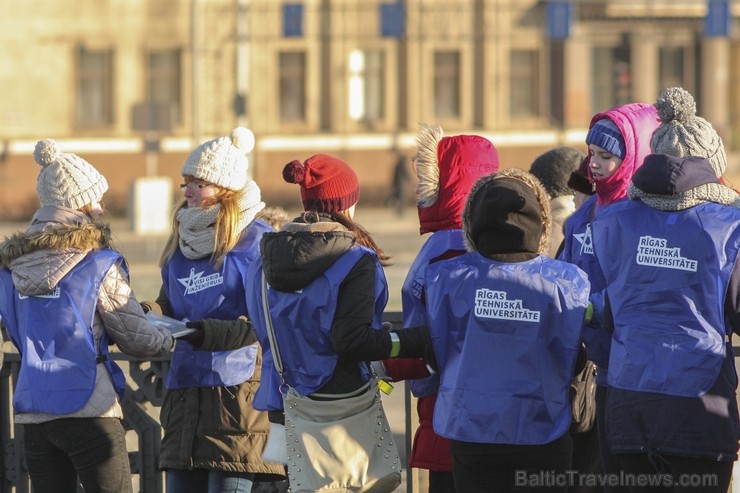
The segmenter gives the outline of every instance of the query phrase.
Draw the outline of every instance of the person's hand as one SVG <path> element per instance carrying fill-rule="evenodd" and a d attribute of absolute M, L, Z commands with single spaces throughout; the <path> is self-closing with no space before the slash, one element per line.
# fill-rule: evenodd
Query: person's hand
<path fill-rule="evenodd" d="M 187 328 L 195 329 L 194 331 L 179 338 L 186 341 L 192 345 L 197 348 L 203 344 L 205 334 L 204 329 L 204 325 L 202 321 L 189 321 L 185 324 Z"/>

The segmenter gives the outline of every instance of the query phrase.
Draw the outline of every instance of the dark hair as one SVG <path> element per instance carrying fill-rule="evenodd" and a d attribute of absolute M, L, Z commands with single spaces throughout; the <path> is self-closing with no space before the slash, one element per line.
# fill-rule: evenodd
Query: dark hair
<path fill-rule="evenodd" d="M 376 243 L 368 231 L 346 214 L 339 212 L 326 213 L 331 216 L 333 220 L 339 223 L 355 234 L 357 239 L 357 243 L 370 249 L 375 252 L 381 265 L 385 267 L 391 265 L 389 261 L 391 257 L 386 254 Z"/>

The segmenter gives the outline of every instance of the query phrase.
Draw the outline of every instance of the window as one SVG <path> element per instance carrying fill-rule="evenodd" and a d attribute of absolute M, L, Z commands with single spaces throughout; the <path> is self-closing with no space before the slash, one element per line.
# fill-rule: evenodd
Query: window
<path fill-rule="evenodd" d="M 659 78 L 657 92 L 659 95 L 665 88 L 672 87 L 690 87 L 694 84 L 686 84 L 685 78 L 684 57 L 684 47 L 671 47 L 665 46 L 659 48 Z"/>
<path fill-rule="evenodd" d="M 538 80 L 538 55 L 536 51 L 532 50 L 513 50 L 510 55 L 510 92 L 509 96 L 510 106 L 509 110 L 511 118 L 530 118 L 539 116 L 540 100 L 540 96 Z"/>
<path fill-rule="evenodd" d="M 76 107 L 75 117 L 78 125 L 87 127 L 108 126 L 113 122 L 113 55 L 112 50 L 89 50 L 82 47 L 78 49 L 77 56 Z"/>
<path fill-rule="evenodd" d="M 167 109 L 172 123 L 181 123 L 182 114 L 181 87 L 181 50 L 170 50 L 150 52 L 148 56 L 147 87 L 147 102 L 156 103 Z"/>
<path fill-rule="evenodd" d="M 371 126 L 376 122 L 384 118 L 384 53 L 380 50 L 358 50 L 351 51 L 349 58 L 349 98 L 348 105 L 350 118 L 354 121 L 361 121 L 366 122 Z"/>
<path fill-rule="evenodd" d="M 281 52 L 279 56 L 279 113 L 280 121 L 287 123 L 304 122 L 306 119 L 306 56 L 304 52 Z"/>
<path fill-rule="evenodd" d="M 595 112 L 604 111 L 616 106 L 631 102 L 631 75 L 629 51 L 629 47 L 594 47 L 592 54 L 593 59 L 592 94 L 592 107 Z"/>
<path fill-rule="evenodd" d="M 434 53 L 434 105 L 435 117 L 441 119 L 460 118 L 460 68 L 461 60 L 460 53 L 456 51 L 442 51 Z"/>

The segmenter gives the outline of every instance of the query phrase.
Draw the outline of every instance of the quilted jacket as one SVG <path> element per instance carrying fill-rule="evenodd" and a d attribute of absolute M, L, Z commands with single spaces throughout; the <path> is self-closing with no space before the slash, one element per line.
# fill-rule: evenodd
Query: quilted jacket
<path fill-rule="evenodd" d="M 14 285 L 20 294 L 31 296 L 47 293 L 55 288 L 64 276 L 93 250 L 113 247 L 109 225 L 93 223 L 87 215 L 63 207 L 46 206 L 37 211 L 30 227 L 25 231 L 8 237 L 0 245 L 0 267 L 8 267 L 12 273 Z M 129 284 L 128 269 L 123 261 L 113 265 L 105 275 L 99 294 L 93 326 L 93 335 L 98 344 L 104 331 L 123 353 L 142 358 L 155 356 L 168 352 L 175 342 L 169 332 L 149 323 Z M 16 416 L 16 423 L 40 423 L 64 417 L 122 417 L 122 410 L 111 380 L 104 366 L 99 364 L 95 389 L 87 404 L 80 411 L 64 416 L 36 413 L 25 413 Z"/>

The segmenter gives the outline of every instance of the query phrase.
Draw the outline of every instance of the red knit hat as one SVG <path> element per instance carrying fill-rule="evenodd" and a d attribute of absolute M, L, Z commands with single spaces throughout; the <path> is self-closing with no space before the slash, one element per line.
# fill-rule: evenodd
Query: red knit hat
<path fill-rule="evenodd" d="M 310 157 L 302 164 L 297 159 L 289 163 L 283 168 L 283 177 L 286 182 L 299 184 L 304 210 L 322 212 L 339 212 L 347 210 L 358 202 L 360 194 L 359 183 L 356 173 L 343 161 L 335 157 L 323 154 L 317 154 Z"/>

